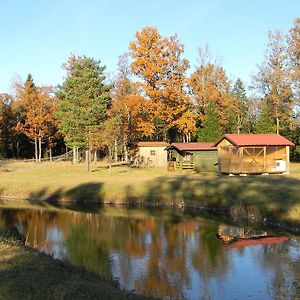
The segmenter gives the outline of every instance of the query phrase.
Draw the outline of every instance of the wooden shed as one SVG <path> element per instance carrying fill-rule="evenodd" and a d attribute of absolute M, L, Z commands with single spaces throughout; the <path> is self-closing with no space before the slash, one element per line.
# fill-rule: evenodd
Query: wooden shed
<path fill-rule="evenodd" d="M 219 172 L 223 174 L 240 174 L 285 173 L 289 173 L 289 147 L 295 145 L 285 138 L 278 134 L 224 134 L 214 145 L 218 151 L 218 162 Z"/>
<path fill-rule="evenodd" d="M 137 154 L 134 162 L 137 166 L 142 167 L 166 167 L 167 165 L 167 152 L 165 149 L 170 145 L 166 142 L 140 142 L 137 144 L 138 148 Z"/>
<path fill-rule="evenodd" d="M 217 160 L 217 148 L 213 147 L 213 143 L 204 143 L 193 142 L 189 143 L 173 143 L 167 148 L 168 154 L 169 167 L 172 169 L 172 167 L 175 169 L 193 169 L 197 171 L 205 171 L 214 170 L 214 165 Z"/>

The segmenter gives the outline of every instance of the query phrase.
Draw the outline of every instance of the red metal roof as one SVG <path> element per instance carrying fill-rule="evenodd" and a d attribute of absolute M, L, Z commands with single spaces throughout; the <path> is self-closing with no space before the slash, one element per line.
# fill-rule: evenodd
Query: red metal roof
<path fill-rule="evenodd" d="M 183 150 L 190 151 L 213 151 L 217 149 L 215 148 L 213 148 L 213 143 L 206 143 L 193 142 L 189 143 L 173 143 L 169 146 L 172 147 L 172 146 L 175 148 L 181 151 L 185 151 Z"/>
<path fill-rule="evenodd" d="M 166 142 L 138 142 L 138 147 L 167 147 L 170 145 Z"/>
<path fill-rule="evenodd" d="M 253 246 L 271 244 L 278 243 L 282 243 L 288 240 L 288 238 L 286 237 L 265 237 L 267 238 L 251 239 L 240 240 L 231 244 L 229 244 L 229 247 L 232 248 L 236 249 L 248 246 Z"/>
<path fill-rule="evenodd" d="M 238 147 L 241 146 L 294 146 L 294 144 L 290 141 L 282 136 L 278 134 L 225 134 L 213 145 L 216 146 L 224 139 L 227 139 L 229 142 Z"/>

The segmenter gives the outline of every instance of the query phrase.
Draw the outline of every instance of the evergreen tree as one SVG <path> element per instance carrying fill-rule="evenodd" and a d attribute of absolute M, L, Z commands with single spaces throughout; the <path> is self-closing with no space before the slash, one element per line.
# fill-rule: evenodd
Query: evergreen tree
<path fill-rule="evenodd" d="M 67 72 L 67 76 L 62 86 L 60 86 L 57 95 L 61 99 L 57 116 L 60 122 L 60 128 L 64 135 L 67 145 L 73 148 L 74 152 L 74 162 L 78 162 L 78 148 L 87 145 L 90 130 L 102 124 L 106 118 L 107 109 L 110 103 L 110 86 L 104 83 L 105 78 L 104 73 L 105 67 L 100 65 L 101 62 L 85 56 L 79 57 L 71 56 L 69 60 L 65 65 Z"/>
<path fill-rule="evenodd" d="M 257 133 L 275 133 L 276 131 L 276 126 L 274 122 L 274 119 L 271 117 L 270 112 L 267 105 L 264 102 L 261 106 L 260 114 L 259 115 L 255 125 L 255 129 L 254 132 Z"/>
<path fill-rule="evenodd" d="M 236 112 L 237 113 L 235 117 L 236 132 L 239 133 L 243 132 L 247 132 L 247 111 L 248 109 L 246 92 L 245 89 L 244 84 L 241 79 L 238 78 L 232 90 L 232 94 L 235 100 Z"/>
<path fill-rule="evenodd" d="M 199 128 L 197 135 L 199 143 L 200 142 L 210 142 L 215 141 L 220 137 L 221 137 L 224 132 L 223 131 L 218 115 L 216 111 L 216 107 L 215 103 L 211 102 L 208 106 L 206 114 L 206 118 L 203 122 L 203 128 Z"/>

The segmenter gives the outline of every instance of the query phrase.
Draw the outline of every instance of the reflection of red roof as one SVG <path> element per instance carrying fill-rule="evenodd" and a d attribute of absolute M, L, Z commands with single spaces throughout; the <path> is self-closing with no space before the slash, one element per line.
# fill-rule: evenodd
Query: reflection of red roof
<path fill-rule="evenodd" d="M 252 239 L 248 239 L 240 240 L 229 245 L 230 248 L 234 248 L 235 249 L 244 247 L 249 246 L 264 245 L 268 244 L 281 243 L 288 240 L 288 238 L 286 237 L 264 237 L 266 238 Z"/>
<path fill-rule="evenodd" d="M 138 145 L 138 147 L 167 147 L 170 145 L 166 142 L 140 142 L 136 145 Z"/>
<path fill-rule="evenodd" d="M 278 134 L 225 134 L 213 145 L 216 146 L 224 139 L 226 139 L 231 143 L 237 147 L 242 146 L 294 146 L 294 144 L 290 141 L 282 136 Z"/>
<path fill-rule="evenodd" d="M 172 147 L 172 146 L 180 151 L 188 150 L 193 151 L 213 151 L 217 149 L 215 148 L 213 148 L 213 143 L 206 143 L 193 142 L 189 143 L 173 143 L 169 146 Z"/>

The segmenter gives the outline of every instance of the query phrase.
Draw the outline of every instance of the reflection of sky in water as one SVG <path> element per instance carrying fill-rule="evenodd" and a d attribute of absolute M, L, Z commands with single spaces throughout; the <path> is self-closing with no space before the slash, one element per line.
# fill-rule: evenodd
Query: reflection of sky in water
<path fill-rule="evenodd" d="M 105 216 L 98 214 L 92 214 L 78 213 L 58 213 L 47 216 L 47 211 L 40 215 L 24 210 L 23 214 L 19 215 L 19 219 L 10 211 L 7 218 L 7 223 L 18 224 L 18 229 L 26 236 L 27 230 L 31 230 L 29 237 L 34 238 L 39 248 L 59 259 L 69 260 L 87 267 L 95 266 L 95 270 L 109 275 L 118 280 L 121 287 L 131 290 L 139 290 L 141 283 L 145 291 L 156 279 L 158 285 L 157 289 L 162 288 L 159 284 L 165 284 L 159 280 L 168 280 L 170 292 L 175 289 L 179 299 L 182 295 L 187 299 L 272 299 L 279 293 L 279 297 L 291 295 L 295 290 L 294 284 L 300 277 L 300 270 L 295 271 L 293 267 L 300 259 L 300 243 L 296 240 L 291 240 L 282 244 L 270 245 L 261 245 L 232 249 L 226 246 L 214 236 L 220 225 L 216 222 L 203 219 L 195 221 L 182 221 L 175 223 L 165 218 L 147 216 L 140 218 Z M 165 277 L 155 277 L 157 272 L 160 276 L 166 270 Z M 5 218 L 5 214 L 0 208 L 0 217 Z"/>
<path fill-rule="evenodd" d="M 45 251 L 53 256 L 54 258 L 63 260 L 67 259 L 68 255 L 67 254 L 67 250 L 65 244 L 65 239 L 64 234 L 57 226 L 53 226 L 47 229 L 47 231 L 46 236 L 47 234 L 44 250 L 42 246 L 42 251 Z"/>

